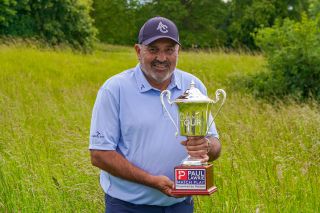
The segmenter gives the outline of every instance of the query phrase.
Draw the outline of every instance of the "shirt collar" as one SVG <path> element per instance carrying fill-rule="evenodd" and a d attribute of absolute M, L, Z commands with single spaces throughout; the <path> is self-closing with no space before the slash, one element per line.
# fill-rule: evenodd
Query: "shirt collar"
<path fill-rule="evenodd" d="M 138 89 L 141 93 L 144 92 L 148 91 L 152 89 L 159 91 L 159 90 L 151 86 L 149 82 L 147 80 L 141 68 L 139 63 L 135 68 L 135 76 L 138 88 Z M 181 83 L 180 79 L 177 75 L 177 73 L 176 69 L 175 69 L 171 78 L 171 81 L 167 89 L 171 90 L 172 89 L 176 87 L 179 89 L 181 89 Z"/>

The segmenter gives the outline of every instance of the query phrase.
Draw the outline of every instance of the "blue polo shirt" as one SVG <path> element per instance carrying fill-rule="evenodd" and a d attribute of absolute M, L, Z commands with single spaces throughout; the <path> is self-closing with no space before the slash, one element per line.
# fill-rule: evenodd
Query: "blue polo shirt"
<path fill-rule="evenodd" d="M 127 70 L 108 79 L 99 90 L 93 110 L 90 133 L 90 142 L 89 149 L 100 150 L 115 150 L 134 165 L 153 175 L 164 175 L 173 180 L 174 176 L 174 167 L 180 164 L 187 156 L 186 148 L 179 143 L 187 138 L 181 136 L 175 137 L 176 130 L 174 126 L 166 112 L 161 105 L 160 96 L 161 91 L 151 86 L 146 79 L 138 64 L 135 68 Z M 111 196 L 131 203 L 153 205 L 168 206 L 182 201 L 186 198 L 177 198 L 169 197 L 156 189 L 140 184 L 122 179 L 114 176 L 105 171 L 101 171 L 100 179 L 100 183 L 105 193 Z M 200 80 L 191 74 L 175 69 L 168 87 L 172 94 L 171 100 L 174 100 L 190 87 L 190 82 L 194 80 L 198 89 L 204 94 L 206 94 L 206 88 Z M 178 109 L 176 105 L 167 104 L 167 108 L 176 121 L 178 117 Z M 210 130 L 214 137 L 218 137 L 214 123 Z"/>

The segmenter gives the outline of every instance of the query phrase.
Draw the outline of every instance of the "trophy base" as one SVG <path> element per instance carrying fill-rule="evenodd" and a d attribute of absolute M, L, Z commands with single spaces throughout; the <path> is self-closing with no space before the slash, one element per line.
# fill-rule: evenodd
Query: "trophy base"
<path fill-rule="evenodd" d="M 215 186 L 212 187 L 207 190 L 188 190 L 178 189 L 178 190 L 176 189 L 172 190 L 172 194 L 175 195 L 187 195 L 185 196 L 190 195 L 210 195 L 215 192 L 217 191 L 217 187 Z"/>
<path fill-rule="evenodd" d="M 201 166 L 195 165 L 182 165 L 174 167 L 174 189 L 172 190 L 172 194 L 177 195 L 209 195 L 217 191 L 217 187 L 213 183 L 213 165 L 211 164 L 199 165 Z"/>

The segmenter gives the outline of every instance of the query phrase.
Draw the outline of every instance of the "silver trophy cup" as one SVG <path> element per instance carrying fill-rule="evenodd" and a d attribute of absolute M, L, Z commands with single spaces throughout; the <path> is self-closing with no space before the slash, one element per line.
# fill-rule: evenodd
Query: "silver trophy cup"
<path fill-rule="evenodd" d="M 213 100 L 201 93 L 199 89 L 195 87 L 194 81 L 192 81 L 189 89 L 184 92 L 183 94 L 173 101 L 170 100 L 171 96 L 171 92 L 167 90 L 162 91 L 160 97 L 162 105 L 165 110 L 168 114 L 170 119 L 174 125 L 176 129 L 176 136 L 180 133 L 181 136 L 193 137 L 195 136 L 204 137 L 210 134 L 209 130 L 213 123 L 216 116 L 217 116 L 225 102 L 226 98 L 226 92 L 222 89 L 216 90 L 216 96 L 214 100 Z M 164 100 L 165 95 L 169 104 L 177 104 L 179 111 L 179 120 L 177 124 L 174 121 L 168 110 L 165 105 Z M 183 161 L 182 165 L 201 165 L 201 161 L 198 159 L 194 159 L 189 156 L 186 160 Z M 211 117 L 211 110 L 213 105 L 220 101 L 220 95 L 224 96 L 216 113 Z"/>

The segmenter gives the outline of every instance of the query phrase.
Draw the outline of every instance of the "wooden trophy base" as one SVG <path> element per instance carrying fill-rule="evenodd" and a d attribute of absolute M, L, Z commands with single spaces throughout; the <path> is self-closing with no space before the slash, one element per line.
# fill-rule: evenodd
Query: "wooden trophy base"
<path fill-rule="evenodd" d="M 187 195 L 185 196 L 190 195 L 210 195 L 215 192 L 217 191 L 217 187 L 215 186 L 214 186 L 212 187 L 207 190 L 175 190 L 177 189 L 173 190 L 172 189 L 172 194 L 175 195 Z"/>
<path fill-rule="evenodd" d="M 174 190 L 172 190 L 172 194 L 177 195 L 210 195 L 217 191 L 217 187 L 213 185 L 213 167 L 212 163 L 207 165 L 193 166 L 185 165 L 181 165 L 174 168 L 174 172 L 175 176 L 174 181 Z"/>

